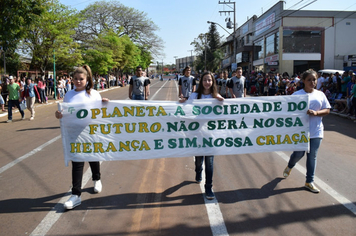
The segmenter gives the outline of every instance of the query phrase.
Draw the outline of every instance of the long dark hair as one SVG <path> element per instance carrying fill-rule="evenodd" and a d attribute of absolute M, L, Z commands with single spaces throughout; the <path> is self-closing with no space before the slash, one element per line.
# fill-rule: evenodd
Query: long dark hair
<path fill-rule="evenodd" d="M 210 75 L 212 79 L 212 86 L 210 88 L 210 92 L 212 95 L 212 97 L 216 98 L 218 93 L 217 91 L 216 82 L 214 75 L 209 71 L 204 73 L 201 76 L 198 87 L 196 91 L 197 95 L 198 93 L 197 99 L 200 99 L 204 91 L 203 81 L 203 77 L 206 75 Z"/>
<path fill-rule="evenodd" d="M 310 75 L 314 75 L 315 78 L 318 78 L 317 73 L 317 72 L 312 69 L 309 69 L 307 70 L 302 74 L 301 79 L 304 83 L 304 80 Z"/>
<path fill-rule="evenodd" d="M 93 83 L 92 76 L 91 68 L 87 65 L 83 65 L 82 67 L 78 67 L 74 72 L 73 75 L 74 78 L 76 75 L 77 74 L 85 74 L 87 79 L 87 80 L 86 89 L 85 87 L 86 92 L 90 95 L 90 92 L 93 87 Z"/>

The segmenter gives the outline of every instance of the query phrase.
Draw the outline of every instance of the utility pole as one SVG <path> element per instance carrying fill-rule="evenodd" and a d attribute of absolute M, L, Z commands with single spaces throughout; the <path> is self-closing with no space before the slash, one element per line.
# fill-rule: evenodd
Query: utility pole
<path fill-rule="evenodd" d="M 192 54 L 193 50 L 189 50 L 187 51 L 192 53 L 191 54 L 190 60 L 191 66 L 193 64 L 192 61 L 193 61 L 192 58 Z"/>
<path fill-rule="evenodd" d="M 219 0 L 219 4 L 231 4 L 234 6 L 232 7 L 228 5 L 229 9 L 230 8 L 234 10 L 224 11 L 219 11 L 221 16 L 221 13 L 225 13 L 225 16 L 227 12 L 230 16 L 230 13 L 233 13 L 234 18 L 233 29 L 233 51 L 234 53 L 233 58 L 233 62 L 236 62 L 236 45 L 235 41 L 236 25 L 236 19 L 235 8 L 236 10 L 235 6 L 235 2 L 230 2 L 231 1 L 229 0 L 229 2 L 224 1 L 225 2 L 220 2 Z"/>
<path fill-rule="evenodd" d="M 207 34 L 203 35 L 205 36 L 205 71 L 207 71 Z"/>
<path fill-rule="evenodd" d="M 177 60 L 178 56 L 174 56 L 175 60 L 175 67 L 176 71 L 178 71 L 177 66 Z"/>
<path fill-rule="evenodd" d="M 57 84 L 56 78 L 55 63 L 55 50 L 53 47 L 53 74 L 54 90 L 54 100 L 58 99 L 57 98 L 56 89 L 56 82 Z"/>

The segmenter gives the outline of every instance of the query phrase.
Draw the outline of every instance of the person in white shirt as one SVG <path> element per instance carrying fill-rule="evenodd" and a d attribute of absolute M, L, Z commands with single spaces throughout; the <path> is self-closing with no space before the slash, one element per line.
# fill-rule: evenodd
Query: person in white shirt
<path fill-rule="evenodd" d="M 100 100 L 105 102 L 109 100 L 105 98 L 102 99 L 100 93 L 93 89 L 93 84 L 91 68 L 87 65 L 85 65 L 77 68 L 74 72 L 73 78 L 73 82 L 75 86 L 75 90 L 71 90 L 64 96 L 63 102 L 72 103 L 85 103 L 92 102 Z M 72 209 L 81 204 L 81 190 L 82 180 L 83 174 L 84 162 L 76 162 L 72 161 L 72 194 L 68 201 L 64 202 L 64 208 L 68 210 Z M 94 192 L 99 194 L 102 190 L 102 184 L 100 178 L 101 177 L 100 170 L 100 164 L 97 160 L 97 162 L 89 162 L 92 173 L 92 179 L 94 182 Z M 61 111 L 56 111 L 54 116 L 58 119 L 61 119 L 63 116 Z"/>
<path fill-rule="evenodd" d="M 318 73 L 318 77 L 316 87 L 317 90 L 321 90 L 323 84 L 325 79 L 320 73 Z"/>
<path fill-rule="evenodd" d="M 309 98 L 309 108 L 307 112 L 309 116 L 310 149 L 307 154 L 306 167 L 307 171 L 306 176 L 305 188 L 309 190 L 314 193 L 319 193 L 320 191 L 314 184 L 314 177 L 316 166 L 317 153 L 322 141 L 324 132 L 324 127 L 322 121 L 322 117 L 328 115 L 331 107 L 328 100 L 323 92 L 318 90 L 314 89 L 316 84 L 317 78 L 317 73 L 313 70 L 309 69 L 302 76 L 302 80 L 304 84 L 304 89 L 296 91 L 293 95 L 301 95 L 308 94 Z M 294 151 L 290 157 L 288 164 L 283 173 L 283 175 L 286 179 L 289 176 L 292 169 L 296 164 L 304 155 L 306 151 Z"/>

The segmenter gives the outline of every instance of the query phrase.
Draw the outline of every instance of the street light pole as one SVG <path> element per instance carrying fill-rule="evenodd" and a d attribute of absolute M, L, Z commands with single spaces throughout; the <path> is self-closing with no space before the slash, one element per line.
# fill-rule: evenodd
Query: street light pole
<path fill-rule="evenodd" d="M 205 71 L 207 71 L 207 34 L 205 34 Z"/>
<path fill-rule="evenodd" d="M 178 56 L 174 56 L 175 60 L 175 67 L 176 71 L 178 71 L 177 68 L 177 60 Z"/>
<path fill-rule="evenodd" d="M 57 98 L 56 93 L 56 82 L 57 84 L 56 78 L 55 63 L 55 49 L 53 49 L 53 66 L 54 66 L 53 70 L 53 74 L 54 90 L 54 100 L 58 99 Z"/>
<path fill-rule="evenodd" d="M 218 23 L 216 22 L 207 21 L 208 24 L 215 24 L 219 26 L 224 30 L 230 35 L 232 34 L 228 31 L 222 26 Z"/>
<path fill-rule="evenodd" d="M 235 6 L 235 2 L 229 2 L 231 1 L 227 2 L 220 2 L 219 0 L 219 4 L 233 4 L 233 10 L 225 11 L 218 11 L 221 13 L 219 14 L 224 13 L 226 14 L 227 12 L 228 14 L 233 13 L 234 17 L 233 30 L 233 51 L 234 49 L 233 61 L 236 62 L 236 45 L 235 41 L 236 27 L 236 19 L 235 8 L 236 10 Z M 231 6 L 230 8 L 232 8 Z"/>

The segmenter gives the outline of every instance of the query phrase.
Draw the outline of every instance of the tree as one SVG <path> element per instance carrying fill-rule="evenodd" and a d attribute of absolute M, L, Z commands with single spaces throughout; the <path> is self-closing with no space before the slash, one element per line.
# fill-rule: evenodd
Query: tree
<path fill-rule="evenodd" d="M 46 3 L 44 13 L 34 22 L 30 25 L 22 44 L 21 48 L 24 53 L 28 53 L 32 56 L 31 69 L 39 69 L 44 73 L 53 63 L 53 54 L 55 49 L 58 70 L 59 69 L 68 69 L 72 70 L 74 66 L 82 63 L 81 55 L 77 45 L 70 36 L 76 32 L 72 30 L 79 24 L 79 19 L 75 13 L 75 11 L 70 9 L 62 4 L 58 4 L 58 0 L 54 0 Z"/>
<path fill-rule="evenodd" d="M 80 16 L 82 19 L 76 30 L 76 33 L 74 37 L 78 42 L 84 43 L 96 37 L 100 34 L 106 31 L 111 30 L 121 37 L 127 35 L 131 40 L 134 43 L 141 49 L 141 52 L 145 51 L 149 52 L 153 55 L 159 55 L 162 48 L 163 42 L 155 33 L 158 29 L 158 27 L 151 20 L 147 18 L 147 14 L 139 11 L 133 8 L 126 7 L 117 1 L 105 2 L 107 1 L 99 1 L 89 6 L 80 12 Z"/>
<path fill-rule="evenodd" d="M 197 70 L 208 70 L 214 72 L 220 68 L 220 63 L 223 57 L 222 52 L 220 48 L 221 44 L 220 41 L 220 37 L 215 25 L 216 24 L 210 24 L 209 33 L 201 34 L 190 44 L 194 46 L 194 49 L 197 55 L 197 59 L 195 62 L 195 66 Z"/>
<path fill-rule="evenodd" d="M 220 68 L 220 63 L 223 57 L 222 52 L 220 48 L 221 45 L 220 40 L 220 36 L 216 28 L 216 24 L 210 24 L 209 31 L 207 35 L 208 46 L 207 55 L 207 67 L 210 71 L 214 72 L 218 69 Z"/>
<path fill-rule="evenodd" d="M 15 75 L 18 69 L 22 66 L 20 61 L 20 57 L 18 53 L 16 53 L 15 49 L 12 47 L 11 47 L 7 49 L 6 58 L 5 56 L 6 66 L 6 73 L 10 75 Z M 3 58 L 4 60 L 3 56 L 1 56 L 0 61 L 0 65 L 3 65 L 4 61 Z"/>
<path fill-rule="evenodd" d="M 27 27 L 35 21 L 44 11 L 44 0 L 0 0 L 0 44 L 3 49 L 12 48 L 16 48 L 17 43 L 22 39 L 25 34 Z"/>
<path fill-rule="evenodd" d="M 104 32 L 98 35 L 98 37 L 91 40 L 88 40 L 85 46 L 86 49 L 83 49 L 83 57 L 85 61 L 91 68 L 94 74 L 102 74 L 100 75 L 106 74 L 111 70 L 118 67 L 121 60 L 124 49 L 121 43 L 121 39 L 114 33 L 110 31 Z"/>

